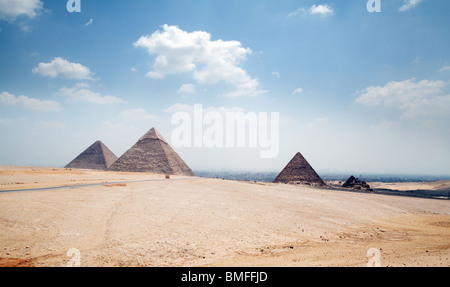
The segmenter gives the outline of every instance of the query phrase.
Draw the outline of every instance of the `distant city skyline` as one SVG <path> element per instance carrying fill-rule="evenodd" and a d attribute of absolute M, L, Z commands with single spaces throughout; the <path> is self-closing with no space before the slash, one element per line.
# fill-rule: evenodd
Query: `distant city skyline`
<path fill-rule="evenodd" d="M 381 1 L 381 12 L 369 13 L 368 0 L 346 1 L 327 0 L 191 1 L 81 1 L 81 11 L 70 13 L 65 1 L 27 0 L 0 0 L 0 165 L 64 166 L 97 140 L 101 140 L 119 157 L 154 126 L 173 147 L 172 135 L 178 125 L 171 123 L 173 115 L 180 112 L 192 113 L 195 105 L 202 105 L 204 111 L 223 115 L 230 112 L 279 114 L 279 152 L 275 158 L 262 158 L 260 153 L 268 147 L 176 147 L 176 151 L 193 170 L 281 171 L 297 152 L 301 152 L 317 172 L 341 172 L 449 175 L 450 111 L 450 2 L 443 0 L 403 0 Z"/>

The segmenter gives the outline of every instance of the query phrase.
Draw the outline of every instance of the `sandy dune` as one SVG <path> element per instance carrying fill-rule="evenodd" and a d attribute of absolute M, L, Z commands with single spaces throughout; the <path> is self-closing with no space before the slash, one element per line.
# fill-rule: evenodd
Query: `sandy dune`
<path fill-rule="evenodd" d="M 99 185 L 35 191 L 0 192 L 0 266 L 65 266 L 76 259 L 69 250 L 79 251 L 80 266 L 367 266 L 367 251 L 371 248 L 379 249 L 381 266 L 450 266 L 450 201 L 358 193 L 280 184 L 252 183 L 174 176 L 167 180 L 161 175 L 22 167 L 0 167 L 0 190 L 11 190 L 99 183 Z"/>

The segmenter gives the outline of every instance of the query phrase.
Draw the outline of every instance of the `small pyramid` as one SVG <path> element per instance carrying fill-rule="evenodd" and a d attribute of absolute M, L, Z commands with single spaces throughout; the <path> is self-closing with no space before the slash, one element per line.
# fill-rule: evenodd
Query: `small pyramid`
<path fill-rule="evenodd" d="M 273 182 L 276 183 L 306 184 L 309 185 L 326 185 L 323 181 L 307 161 L 302 155 L 301 153 L 297 153 L 294 157 L 283 170 L 276 178 Z"/>
<path fill-rule="evenodd" d="M 77 157 L 71 162 L 64 167 L 67 168 L 82 169 L 105 170 L 108 168 L 117 160 L 117 156 L 100 141 L 96 141 L 96 142 L 84 151 Z"/>
<path fill-rule="evenodd" d="M 341 186 L 346 187 L 351 187 L 353 183 L 357 180 L 354 176 L 352 176 Z"/>
<path fill-rule="evenodd" d="M 369 185 L 364 181 L 358 180 L 360 179 L 353 177 L 355 176 L 351 176 L 342 186 L 342 187 L 347 188 L 349 188 L 357 190 L 373 191 L 373 189 L 371 189 L 370 185 Z"/>
<path fill-rule="evenodd" d="M 164 138 L 159 133 L 155 128 L 153 128 L 139 139 L 140 140 L 115 162 L 108 170 L 112 171 L 133 172 L 145 172 L 162 174 L 196 176 L 193 172 L 175 151 L 170 146 Z"/>

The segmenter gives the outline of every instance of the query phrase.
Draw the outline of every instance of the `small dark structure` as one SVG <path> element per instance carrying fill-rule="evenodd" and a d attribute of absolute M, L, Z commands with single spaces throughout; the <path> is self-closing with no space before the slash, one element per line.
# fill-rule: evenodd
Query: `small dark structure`
<path fill-rule="evenodd" d="M 349 188 L 357 190 L 374 191 L 370 187 L 365 181 L 361 181 L 353 176 L 352 176 L 341 186 L 345 188 Z"/>

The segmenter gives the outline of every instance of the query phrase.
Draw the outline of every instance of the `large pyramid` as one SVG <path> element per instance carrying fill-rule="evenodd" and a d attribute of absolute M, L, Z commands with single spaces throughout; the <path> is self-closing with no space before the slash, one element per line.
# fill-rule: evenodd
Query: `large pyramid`
<path fill-rule="evenodd" d="M 108 170 L 114 171 L 131 172 L 148 172 L 162 174 L 196 176 L 193 172 L 180 157 L 170 146 L 154 127 L 149 131 L 132 147 L 113 164 Z"/>
<path fill-rule="evenodd" d="M 320 185 L 326 185 L 323 181 L 307 161 L 302 155 L 301 153 L 297 153 L 294 157 L 273 182 L 276 183 L 288 183 L 297 184 Z"/>
<path fill-rule="evenodd" d="M 64 168 L 84 169 L 105 170 L 111 166 L 117 159 L 117 156 L 111 151 L 100 141 L 96 141 L 95 143 L 88 148 L 77 157 Z"/>

